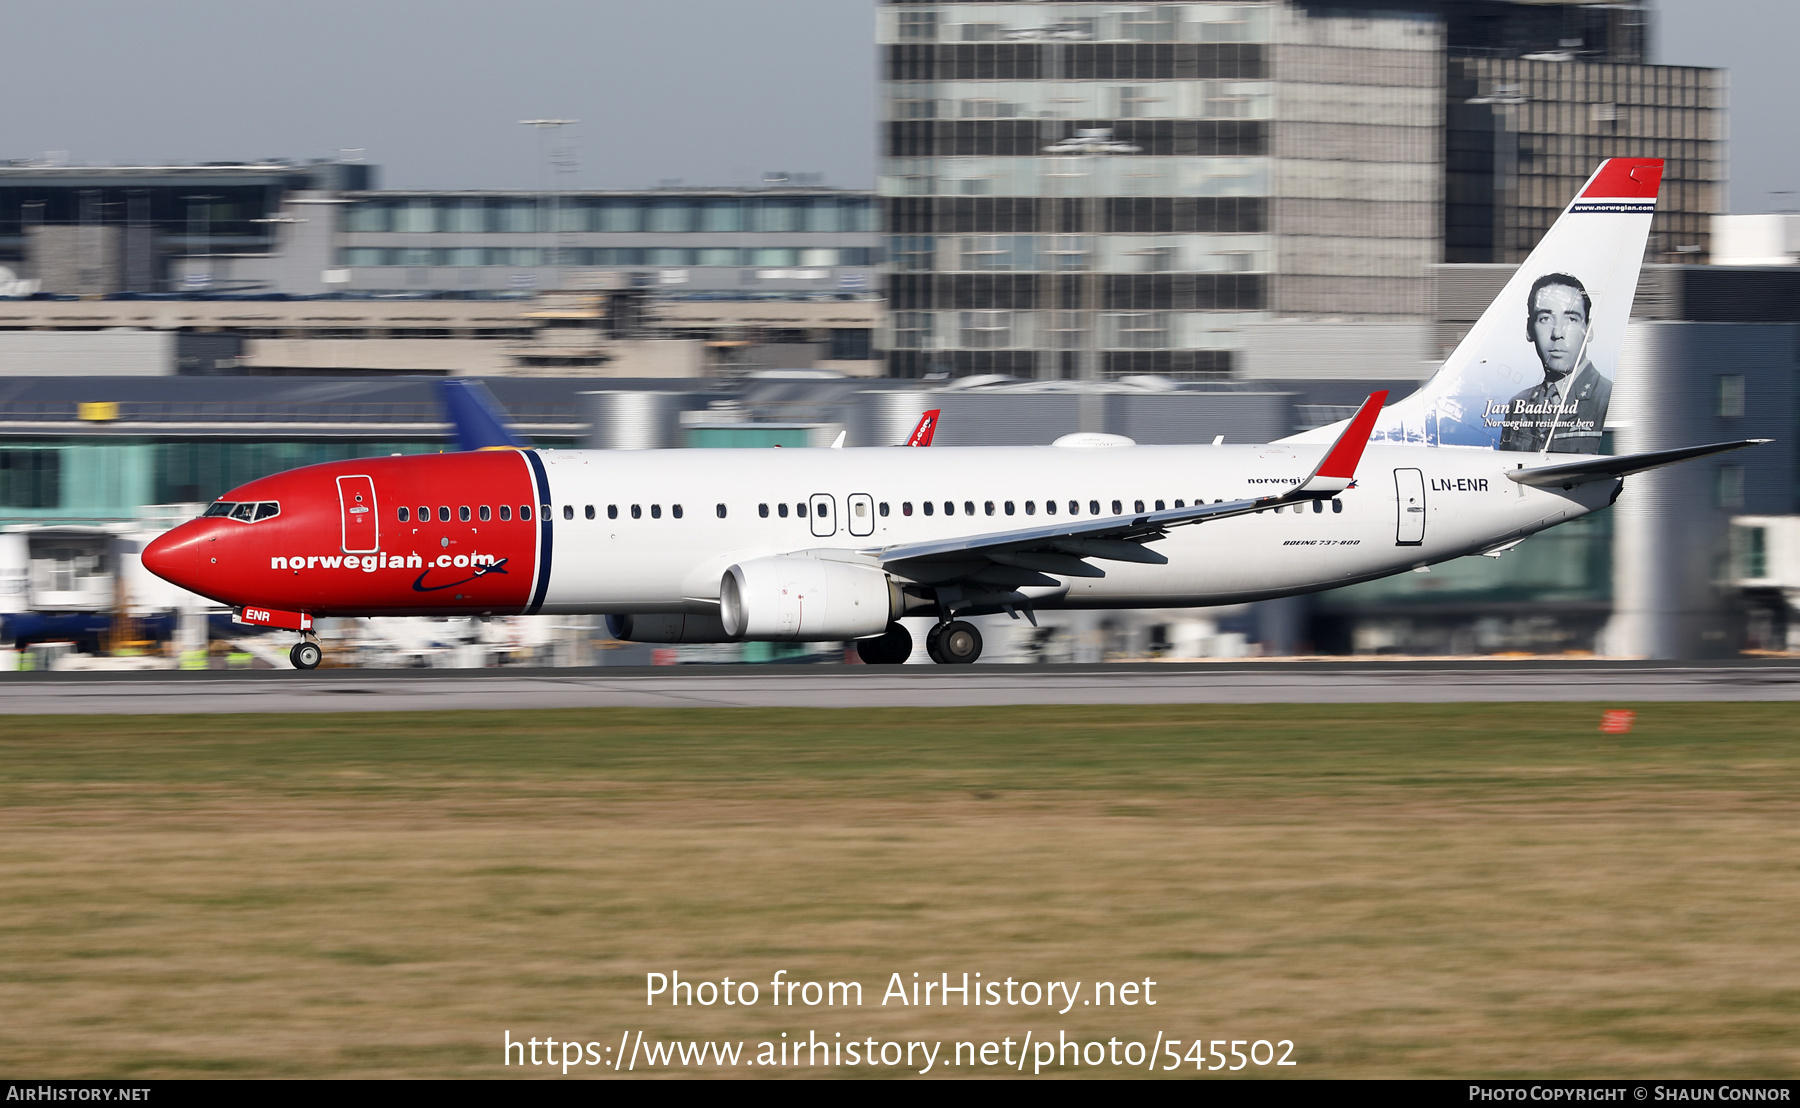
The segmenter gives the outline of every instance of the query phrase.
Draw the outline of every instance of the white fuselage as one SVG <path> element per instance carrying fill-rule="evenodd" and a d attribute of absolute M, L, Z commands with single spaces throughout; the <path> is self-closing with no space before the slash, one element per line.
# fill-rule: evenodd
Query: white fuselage
<path fill-rule="evenodd" d="M 1304 480 L 1318 463 L 1323 446 L 1277 445 L 706 450 L 541 452 L 551 496 L 554 550 L 543 612 L 630 613 L 716 610 L 722 575 L 734 563 L 755 557 L 811 551 L 849 558 L 901 544 L 976 535 L 1281 493 Z M 1063 577 L 1064 587 L 1024 589 L 1041 608 L 1199 607 L 1325 590 L 1488 549 L 1607 506 L 1617 493 L 1616 480 L 1546 490 L 1509 481 L 1506 470 L 1576 459 L 1572 456 L 1523 454 L 1487 449 L 1370 444 L 1358 467 L 1356 484 L 1337 499 L 1174 528 L 1150 547 L 1168 558 L 1167 565 L 1095 560 L 1105 577 Z"/>

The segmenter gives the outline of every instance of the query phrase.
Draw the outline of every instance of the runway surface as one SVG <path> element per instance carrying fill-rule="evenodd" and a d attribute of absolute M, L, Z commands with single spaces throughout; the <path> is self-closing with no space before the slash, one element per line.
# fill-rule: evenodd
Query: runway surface
<path fill-rule="evenodd" d="M 671 667 L 654 669 L 329 670 L 306 672 L 6 674 L 0 677 L 0 714 L 90 714 L 259 713 L 638 707 L 940 707 L 1064 704 L 1394 703 L 1596 701 L 1600 702 L 1800 700 L 1800 664 L 1789 662 L 1704 664 L 1533 660 L 1484 662 L 1291 662 L 1069 666 L 882 667 L 798 666 Z"/>

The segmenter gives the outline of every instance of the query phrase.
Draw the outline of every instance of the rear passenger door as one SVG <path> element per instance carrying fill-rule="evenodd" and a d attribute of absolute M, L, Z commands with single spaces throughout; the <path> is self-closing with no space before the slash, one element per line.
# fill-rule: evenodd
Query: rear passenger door
<path fill-rule="evenodd" d="M 1397 529 L 1396 546 L 1423 545 L 1426 521 L 1425 484 L 1422 471 L 1414 468 L 1401 468 L 1394 471 L 1397 507 Z"/>

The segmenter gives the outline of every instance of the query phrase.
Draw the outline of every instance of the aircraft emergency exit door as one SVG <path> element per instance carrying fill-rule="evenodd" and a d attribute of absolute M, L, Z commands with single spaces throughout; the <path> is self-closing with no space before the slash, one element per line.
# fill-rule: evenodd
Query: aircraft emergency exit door
<path fill-rule="evenodd" d="M 835 498 L 827 494 L 815 494 L 810 497 L 810 511 L 812 526 L 812 534 L 816 537 L 831 537 L 837 533 L 837 525 L 835 514 Z"/>

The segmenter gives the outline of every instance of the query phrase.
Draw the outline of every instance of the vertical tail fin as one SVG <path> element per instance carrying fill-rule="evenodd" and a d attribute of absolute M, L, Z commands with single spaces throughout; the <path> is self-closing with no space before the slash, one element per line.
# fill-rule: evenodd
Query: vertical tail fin
<path fill-rule="evenodd" d="M 509 427 L 504 409 L 482 382 L 476 379 L 441 378 L 437 383 L 439 394 L 448 421 L 452 424 L 458 451 L 512 448 L 526 448 L 528 444 L 521 440 Z"/>
<path fill-rule="evenodd" d="M 929 447 L 932 442 L 941 412 L 938 408 L 924 412 L 914 430 L 904 445 L 910 447 Z"/>
<path fill-rule="evenodd" d="M 1536 452 L 1597 453 L 1663 171 L 1663 160 L 1614 158 L 1603 162 L 1437 373 L 1420 390 L 1383 412 L 1373 439 Z"/>

